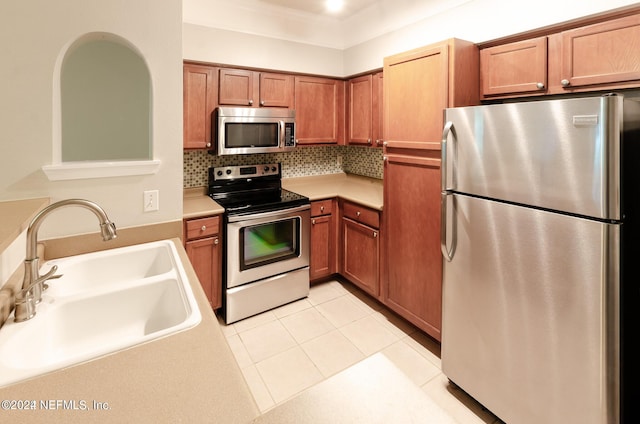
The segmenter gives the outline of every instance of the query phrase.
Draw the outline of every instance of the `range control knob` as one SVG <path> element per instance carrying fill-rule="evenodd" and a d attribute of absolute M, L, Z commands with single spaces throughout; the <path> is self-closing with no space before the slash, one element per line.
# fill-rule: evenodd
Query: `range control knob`
<path fill-rule="evenodd" d="M 218 176 L 222 176 L 223 174 L 224 173 L 220 170 L 218 170 L 217 173 Z"/>
<path fill-rule="evenodd" d="M 233 172 L 232 171 L 231 169 L 227 169 L 226 172 L 227 175 L 229 175 Z"/>
<path fill-rule="evenodd" d="M 274 166 L 270 169 L 274 172 L 276 172 L 277 168 Z"/>
<path fill-rule="evenodd" d="M 268 172 L 269 170 L 269 166 L 265 166 L 264 169 L 265 172 Z"/>

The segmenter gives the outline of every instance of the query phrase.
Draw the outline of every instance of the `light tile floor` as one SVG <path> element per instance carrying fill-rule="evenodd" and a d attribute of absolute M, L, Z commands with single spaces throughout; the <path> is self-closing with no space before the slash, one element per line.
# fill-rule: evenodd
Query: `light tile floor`
<path fill-rule="evenodd" d="M 381 352 L 454 419 L 462 424 L 484 423 L 497 424 L 502 422 L 461 390 L 452 387 L 441 371 L 440 348 L 438 343 L 349 283 L 338 281 L 329 281 L 311 287 L 309 297 L 229 325 L 219 318 L 220 325 L 260 410 L 265 412 L 295 396 L 306 389 L 351 366 L 374 353 Z"/>

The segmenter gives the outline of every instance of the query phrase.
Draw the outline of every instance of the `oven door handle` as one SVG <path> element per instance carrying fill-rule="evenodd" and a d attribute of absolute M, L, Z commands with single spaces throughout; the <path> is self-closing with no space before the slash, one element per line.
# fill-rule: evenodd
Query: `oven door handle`
<path fill-rule="evenodd" d="M 257 219 L 266 218 L 276 217 L 288 214 L 302 211 L 310 209 L 310 205 L 304 205 L 298 207 L 283 209 L 261 213 L 231 216 L 228 218 L 228 222 L 235 222 L 253 220 Z"/>

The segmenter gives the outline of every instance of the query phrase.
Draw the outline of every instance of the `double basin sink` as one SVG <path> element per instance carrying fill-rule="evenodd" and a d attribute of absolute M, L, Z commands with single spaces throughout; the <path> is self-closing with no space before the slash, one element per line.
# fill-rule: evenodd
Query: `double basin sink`
<path fill-rule="evenodd" d="M 43 273 L 56 264 L 62 277 L 48 281 L 49 288 L 44 293 L 34 318 L 17 324 L 11 315 L 0 331 L 0 387 L 116 352 L 193 327 L 201 321 L 201 315 L 180 258 L 173 242 L 166 240 L 47 261 L 42 266 Z"/>

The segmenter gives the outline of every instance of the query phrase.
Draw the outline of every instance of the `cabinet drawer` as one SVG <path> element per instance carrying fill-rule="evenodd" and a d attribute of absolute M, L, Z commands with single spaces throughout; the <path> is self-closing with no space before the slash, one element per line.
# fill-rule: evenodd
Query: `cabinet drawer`
<path fill-rule="evenodd" d="M 330 214 L 332 213 L 332 205 L 333 199 L 326 199 L 328 200 L 315 201 L 311 203 L 311 217 Z"/>
<path fill-rule="evenodd" d="M 375 228 L 379 228 L 379 212 L 357 204 L 346 202 L 343 205 L 343 216 L 364 224 L 368 225 Z"/>
<path fill-rule="evenodd" d="M 218 215 L 213 217 L 209 217 L 196 219 L 193 219 L 186 221 L 186 239 L 189 240 L 214 235 L 219 233 L 220 219 Z"/>

